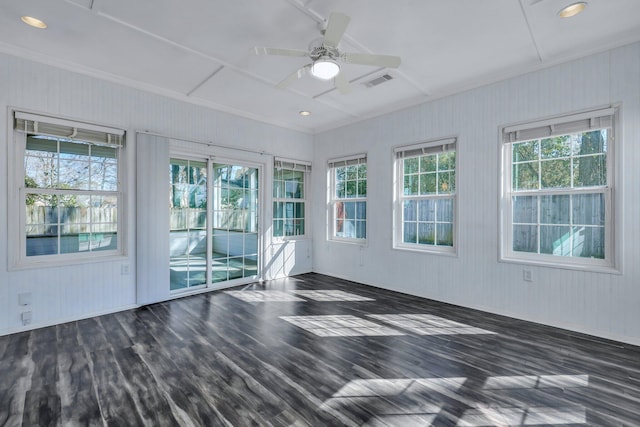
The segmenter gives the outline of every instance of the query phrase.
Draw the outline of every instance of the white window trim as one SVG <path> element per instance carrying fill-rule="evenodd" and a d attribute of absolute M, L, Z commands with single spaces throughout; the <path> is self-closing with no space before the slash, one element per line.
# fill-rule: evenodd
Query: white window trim
<path fill-rule="evenodd" d="M 126 259 L 127 252 L 125 247 L 126 237 L 126 223 L 124 219 L 126 198 L 125 186 L 126 182 L 126 157 L 124 147 L 125 130 L 89 123 L 72 119 L 55 117 L 9 107 L 7 115 L 8 153 L 8 203 L 7 216 L 9 225 L 8 230 L 7 248 L 8 256 L 8 270 L 14 271 L 37 268 L 43 268 L 101 262 L 118 261 Z M 117 227 L 117 250 L 81 253 L 56 254 L 26 257 L 26 221 L 24 207 L 24 199 L 26 192 L 24 184 L 24 158 L 26 147 L 26 134 L 25 129 L 16 129 L 16 123 L 17 119 L 24 125 L 25 121 L 37 121 L 58 126 L 82 129 L 92 132 L 102 132 L 112 134 L 116 137 L 112 140 L 98 142 L 102 145 L 118 147 L 118 190 L 110 193 L 118 194 Z M 73 193 L 80 194 L 91 192 L 79 190 Z"/>
<path fill-rule="evenodd" d="M 369 178 L 368 157 L 366 153 L 351 155 L 327 160 L 327 173 L 328 193 L 327 216 L 328 222 L 327 233 L 327 240 L 334 242 L 359 245 L 360 246 L 366 246 L 368 242 L 369 232 L 369 206 L 368 202 L 369 186 Z M 366 238 L 353 238 L 338 236 L 335 233 L 335 204 L 336 200 L 335 195 L 335 168 L 355 164 L 360 164 L 362 163 L 367 164 L 367 197 L 363 198 L 352 198 L 347 200 L 350 202 L 365 202 L 367 207 L 367 216 L 365 224 L 365 230 Z"/>
<path fill-rule="evenodd" d="M 290 199 L 273 197 L 273 191 L 271 191 L 272 207 L 274 202 L 285 202 L 304 203 L 304 222 L 305 220 L 304 234 L 291 236 L 275 236 L 271 231 L 271 237 L 275 243 L 279 243 L 289 241 L 293 242 L 299 240 L 309 239 L 311 235 L 310 207 L 311 201 L 310 187 L 312 162 L 298 160 L 275 156 L 274 159 L 274 172 L 272 178 L 272 185 L 275 180 L 275 171 L 278 166 L 290 170 L 300 170 L 304 171 L 304 197 L 301 199 Z M 271 223 L 271 228 L 273 225 L 273 214 L 272 212 Z"/>
<path fill-rule="evenodd" d="M 620 123 L 621 109 L 619 104 L 600 109 L 583 111 L 573 114 L 552 117 L 544 120 L 526 122 L 500 127 L 499 134 L 501 175 L 500 182 L 499 221 L 498 227 L 500 235 L 499 261 L 538 266 L 575 270 L 621 274 L 621 252 L 622 238 L 620 234 L 621 214 L 621 204 L 616 195 L 621 194 L 622 181 L 620 177 L 620 140 L 621 128 Z M 601 260 L 588 258 L 554 256 L 554 255 L 517 252 L 512 250 L 513 235 L 511 194 L 512 154 L 512 142 L 526 141 L 567 134 L 604 127 L 611 128 L 607 149 L 607 188 L 566 189 L 546 190 L 543 194 L 574 194 L 582 192 L 605 194 L 605 258 Z M 524 191 L 517 193 L 523 196 L 541 194 L 535 190 L 530 192 Z M 589 123 L 586 127 L 579 124 Z"/>
<path fill-rule="evenodd" d="M 415 144 L 398 146 L 393 148 L 393 166 L 395 181 L 394 185 L 393 238 L 393 249 L 449 256 L 458 256 L 459 216 L 459 195 L 458 183 L 459 173 L 458 169 L 459 159 L 458 142 L 456 137 L 447 137 Z M 403 243 L 403 201 L 408 198 L 417 200 L 439 198 L 449 198 L 453 196 L 454 203 L 453 224 L 453 246 Z M 447 151 L 454 151 L 456 155 L 455 184 L 455 193 L 451 195 L 414 196 L 404 197 L 404 176 L 403 159 L 417 157 L 427 154 L 433 154 Z"/>

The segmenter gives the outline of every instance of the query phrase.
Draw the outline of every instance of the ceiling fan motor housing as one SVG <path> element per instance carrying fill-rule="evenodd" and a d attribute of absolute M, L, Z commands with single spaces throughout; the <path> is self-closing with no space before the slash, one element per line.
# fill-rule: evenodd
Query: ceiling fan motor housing
<path fill-rule="evenodd" d="M 309 57 L 313 60 L 311 61 L 316 61 L 321 58 L 331 59 L 335 60 L 340 57 L 339 51 L 338 51 L 337 47 L 328 46 L 323 44 L 318 45 L 310 46 L 310 50 Z"/>

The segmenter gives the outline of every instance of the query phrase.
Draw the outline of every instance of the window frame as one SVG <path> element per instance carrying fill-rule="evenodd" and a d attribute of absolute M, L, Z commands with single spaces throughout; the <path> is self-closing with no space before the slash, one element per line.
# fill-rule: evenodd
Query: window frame
<path fill-rule="evenodd" d="M 328 220 L 327 235 L 327 239 L 330 241 L 362 245 L 367 245 L 369 232 L 368 205 L 368 181 L 369 177 L 368 162 L 368 158 L 366 153 L 362 153 L 354 155 L 338 158 L 328 160 L 327 166 L 328 182 L 328 210 L 327 215 Z M 335 229 L 336 219 L 336 203 L 345 201 L 359 203 L 365 203 L 365 210 L 367 216 L 364 220 L 365 224 L 365 238 L 338 236 Z M 365 184 L 367 188 L 367 194 L 365 197 L 345 198 L 340 198 L 336 197 L 336 168 L 357 165 L 363 165 L 367 165 L 367 174 L 365 178 Z"/>
<path fill-rule="evenodd" d="M 304 203 L 303 215 L 304 233 L 296 235 L 285 235 L 284 230 L 282 236 L 276 236 L 275 233 L 274 221 L 276 220 L 275 214 L 275 210 L 272 211 L 271 222 L 271 236 L 273 240 L 278 242 L 283 241 L 292 241 L 309 238 L 311 225 L 309 211 L 310 213 L 310 185 L 311 163 L 303 161 L 283 158 L 281 157 L 274 157 L 274 165 L 272 181 L 272 210 L 275 203 Z M 279 169 L 284 169 L 292 171 L 303 171 L 303 198 L 298 198 L 276 197 L 274 194 L 275 190 L 276 174 Z M 294 221 L 300 219 L 295 217 L 290 218 Z M 282 220 L 287 220 L 286 215 Z"/>
<path fill-rule="evenodd" d="M 615 195 L 621 193 L 620 162 L 618 153 L 620 129 L 620 105 L 613 106 L 553 117 L 541 120 L 526 122 L 500 127 L 500 162 L 501 166 L 500 189 L 500 211 L 499 220 L 500 240 L 499 257 L 500 261 L 567 269 L 612 273 L 621 273 L 620 257 L 621 237 L 619 233 L 620 216 L 619 201 Z M 513 209 L 512 196 L 538 196 L 538 203 L 542 203 L 542 197 L 561 195 L 575 196 L 582 194 L 604 194 L 604 258 L 590 258 L 517 251 L 513 251 Z M 540 141 L 546 138 L 583 133 L 607 128 L 606 171 L 607 184 L 600 186 L 538 189 L 517 191 L 512 190 L 513 143 L 532 141 Z M 538 213 L 537 225 L 541 224 Z"/>
<path fill-rule="evenodd" d="M 75 120 L 10 108 L 8 116 L 8 131 L 10 144 L 8 144 L 8 159 L 13 159 L 9 163 L 7 169 L 9 188 L 8 223 L 18 226 L 9 226 L 7 246 L 9 255 L 8 264 L 9 270 L 17 270 L 44 267 L 62 266 L 122 259 L 126 256 L 125 216 L 125 176 L 126 172 L 125 147 L 126 132 L 122 129 Z M 34 134 L 47 136 L 72 143 L 94 146 L 104 146 L 116 149 L 116 190 L 68 189 L 58 189 L 39 188 L 35 193 L 50 194 L 67 194 L 73 196 L 111 196 L 117 199 L 116 216 L 116 248 L 97 251 L 83 251 L 63 253 L 47 254 L 27 256 L 26 209 L 26 196 L 31 190 L 25 186 L 25 162 L 27 151 L 27 137 Z M 74 137 L 55 133 L 65 128 L 72 128 Z M 105 141 L 100 140 L 104 135 Z"/>
<path fill-rule="evenodd" d="M 458 137 L 446 137 L 425 141 L 421 143 L 394 147 L 393 154 L 394 176 L 395 180 L 394 189 L 394 205 L 393 222 L 394 226 L 393 239 L 393 248 L 400 250 L 451 256 L 457 256 L 459 248 L 459 196 L 458 179 L 459 175 L 458 168 L 459 161 L 458 142 Z M 423 243 L 404 243 L 404 200 L 439 200 L 453 198 L 452 239 L 452 246 Z M 404 195 L 404 160 L 436 155 L 448 152 L 455 152 L 454 179 L 454 192 L 444 194 Z M 434 221 L 434 227 L 438 223 Z"/>

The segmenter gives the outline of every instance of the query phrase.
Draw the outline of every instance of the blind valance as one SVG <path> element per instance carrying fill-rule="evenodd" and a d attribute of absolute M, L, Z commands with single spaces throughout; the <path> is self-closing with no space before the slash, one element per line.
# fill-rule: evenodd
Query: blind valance
<path fill-rule="evenodd" d="M 551 137 L 573 133 L 586 132 L 594 130 L 612 128 L 615 111 L 614 107 L 607 109 L 599 110 L 561 117 L 519 125 L 505 127 L 502 131 L 503 143 L 509 143 L 518 142 Z"/>
<path fill-rule="evenodd" d="M 27 113 L 15 112 L 14 130 L 30 134 L 45 135 L 65 139 L 76 142 L 81 142 L 116 147 L 123 147 L 125 131 L 123 130 L 84 123 L 79 123 L 56 118 L 31 114 Z"/>
<path fill-rule="evenodd" d="M 448 138 L 445 139 L 406 146 L 398 147 L 394 149 L 395 158 L 407 158 L 416 157 L 424 155 L 442 153 L 456 150 L 456 138 Z"/>

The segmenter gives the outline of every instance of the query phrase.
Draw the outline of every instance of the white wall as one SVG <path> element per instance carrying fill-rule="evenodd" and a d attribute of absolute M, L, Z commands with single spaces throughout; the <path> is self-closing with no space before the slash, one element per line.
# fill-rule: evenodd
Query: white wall
<path fill-rule="evenodd" d="M 315 142 L 313 181 L 314 203 L 314 271 L 424 297 L 633 343 L 640 344 L 640 64 L 640 44 L 635 44 L 550 68 L 317 135 Z M 617 196 L 621 198 L 621 221 L 615 225 L 621 227 L 623 274 L 591 273 L 554 268 L 532 267 L 533 282 L 523 282 L 523 265 L 498 262 L 499 126 L 608 105 L 622 101 L 622 131 L 616 141 L 623 180 L 618 183 Z M 455 257 L 406 252 L 392 249 L 392 147 L 452 135 L 458 136 L 459 256 Z M 368 244 L 363 247 L 326 241 L 326 162 L 329 158 L 361 152 L 368 153 Z"/>
<path fill-rule="evenodd" d="M 33 320 L 30 328 L 71 320 L 130 307 L 136 304 L 135 263 L 136 221 L 135 142 L 133 136 L 136 130 L 143 130 L 186 140 L 211 141 L 216 144 L 240 148 L 308 161 L 312 160 L 312 136 L 174 100 L 127 87 L 0 53 L 0 133 L 3 137 L 0 146 L 0 270 L 0 335 L 24 329 L 20 319 L 21 308 L 18 304 L 18 293 L 32 292 L 33 302 L 28 309 L 32 311 Z M 129 179 L 126 191 L 127 257 L 121 260 L 91 264 L 17 271 L 8 271 L 7 252 L 15 247 L 14 242 L 7 242 L 7 228 L 14 226 L 7 221 L 7 144 L 11 143 L 8 114 L 11 107 L 123 128 L 128 131 L 125 166 Z M 266 274 L 270 276 L 290 273 L 285 268 Z M 309 261 L 305 266 L 297 265 L 300 272 L 309 271 L 312 265 Z M 129 274 L 122 275 L 122 265 L 129 267 Z M 272 260 L 266 259 L 264 265 L 273 265 Z M 157 209 L 167 209 L 165 203 Z"/>

